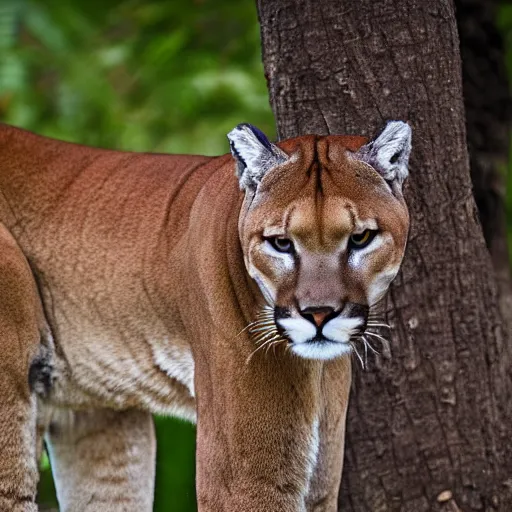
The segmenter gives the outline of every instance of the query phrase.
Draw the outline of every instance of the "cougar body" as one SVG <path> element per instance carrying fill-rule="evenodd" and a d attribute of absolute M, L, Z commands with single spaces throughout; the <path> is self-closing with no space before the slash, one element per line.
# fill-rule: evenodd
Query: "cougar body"
<path fill-rule="evenodd" d="M 344 429 L 351 370 L 350 352 L 366 328 L 369 308 L 382 297 L 403 259 L 409 219 L 401 192 L 410 149 L 410 129 L 403 123 L 394 122 L 374 142 L 356 137 L 301 137 L 273 145 L 256 128 L 241 124 L 229 134 L 233 154 L 216 157 L 127 153 L 86 147 L 45 138 L 13 127 L 0 125 L 0 347 L 6 356 L 1 366 L 0 446 L 6 446 L 0 464 L 0 510 L 35 511 L 36 461 L 44 435 L 52 461 L 61 511 L 151 511 L 153 496 L 155 445 L 151 413 L 168 414 L 197 422 L 197 494 L 199 511 L 335 511 L 342 465 Z"/>

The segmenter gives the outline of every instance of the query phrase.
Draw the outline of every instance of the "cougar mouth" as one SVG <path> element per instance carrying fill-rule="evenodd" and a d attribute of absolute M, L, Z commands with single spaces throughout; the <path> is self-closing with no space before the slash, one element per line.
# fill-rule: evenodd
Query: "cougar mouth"
<path fill-rule="evenodd" d="M 350 304 L 345 307 L 342 313 L 331 314 L 318 326 L 306 317 L 294 314 L 290 309 L 278 306 L 274 307 L 266 306 L 258 315 L 255 321 L 248 326 L 249 333 L 256 346 L 248 361 L 260 350 L 268 351 L 280 346 L 300 357 L 307 359 L 320 360 L 328 360 L 347 355 L 354 354 L 365 368 L 368 349 L 375 353 L 378 353 L 369 340 L 379 341 L 387 347 L 387 340 L 380 334 L 371 329 L 386 327 L 390 327 L 374 315 L 369 315 L 369 307 L 358 304 Z M 359 345 L 364 349 L 364 360 L 358 350 Z"/>
<path fill-rule="evenodd" d="M 368 312 L 368 307 L 356 304 L 347 304 L 342 310 L 334 311 L 328 315 L 317 325 L 312 315 L 294 313 L 288 309 L 280 307 L 274 308 L 274 321 L 279 335 L 287 339 L 292 352 L 304 358 L 324 360 L 330 359 L 351 353 L 354 338 L 363 334 L 366 327 Z"/>

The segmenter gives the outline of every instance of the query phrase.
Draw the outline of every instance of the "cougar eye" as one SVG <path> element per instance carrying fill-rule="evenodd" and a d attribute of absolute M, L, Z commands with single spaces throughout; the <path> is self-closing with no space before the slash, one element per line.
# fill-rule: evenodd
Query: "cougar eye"
<path fill-rule="evenodd" d="M 377 232 L 376 230 L 370 230 L 368 229 L 358 234 L 352 234 L 349 240 L 349 246 L 354 249 L 361 249 L 369 245 L 375 236 Z"/>
<path fill-rule="evenodd" d="M 294 249 L 293 243 L 290 239 L 284 238 L 275 237 L 271 237 L 266 239 L 276 251 L 283 253 L 293 253 Z"/>

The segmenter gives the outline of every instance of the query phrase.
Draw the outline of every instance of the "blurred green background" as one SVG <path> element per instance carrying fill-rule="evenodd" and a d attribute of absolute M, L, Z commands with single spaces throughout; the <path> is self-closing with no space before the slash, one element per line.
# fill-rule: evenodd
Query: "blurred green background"
<path fill-rule="evenodd" d="M 229 152 L 226 135 L 236 124 L 247 121 L 257 125 L 273 138 L 275 132 L 261 61 L 258 23 L 255 3 L 251 0 L 0 0 L 0 120 L 57 138 L 102 147 L 132 150 L 191 153 L 214 155 Z M 195 510 L 194 473 L 194 445 L 195 431 L 192 425 L 167 418 L 156 418 L 158 445 L 155 511 L 187 512 Z M 56 507 L 50 468 L 44 458 L 39 503 L 49 508 Z"/>
<path fill-rule="evenodd" d="M 214 155 L 228 152 L 226 133 L 239 122 L 248 121 L 257 125 L 271 137 L 275 134 L 261 61 L 259 33 L 255 2 L 250 0 L 0 0 L 0 120 L 57 138 L 103 147 L 132 150 L 192 153 Z M 158 449 L 155 511 L 189 512 L 195 510 L 194 479 L 194 429 L 191 425 L 167 418 L 156 418 Z M 54 508 L 56 503 L 48 460 L 43 458 L 39 501 L 44 508 Z M 505 4 L 500 10 L 499 23 L 507 41 L 509 65 L 512 61 L 512 6 Z"/>

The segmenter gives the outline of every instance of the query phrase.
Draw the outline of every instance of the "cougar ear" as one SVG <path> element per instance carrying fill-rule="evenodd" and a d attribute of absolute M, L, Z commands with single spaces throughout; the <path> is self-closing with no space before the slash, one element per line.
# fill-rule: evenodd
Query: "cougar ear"
<path fill-rule="evenodd" d="M 407 123 L 400 121 L 389 121 L 380 134 L 373 140 L 359 149 L 356 155 L 361 160 L 372 166 L 384 179 L 389 184 L 393 191 L 396 189 L 401 192 L 402 185 L 408 174 L 408 163 L 411 150 L 411 143 L 412 131 L 410 127 Z"/>
<path fill-rule="evenodd" d="M 239 178 L 240 188 L 244 190 L 256 188 L 259 183 L 267 171 L 276 166 L 283 163 L 288 160 L 288 156 L 280 149 L 269 141 L 265 134 L 255 127 L 247 123 L 243 123 L 236 126 L 227 136 L 229 140 L 231 152 L 236 162 L 236 173 Z"/>

